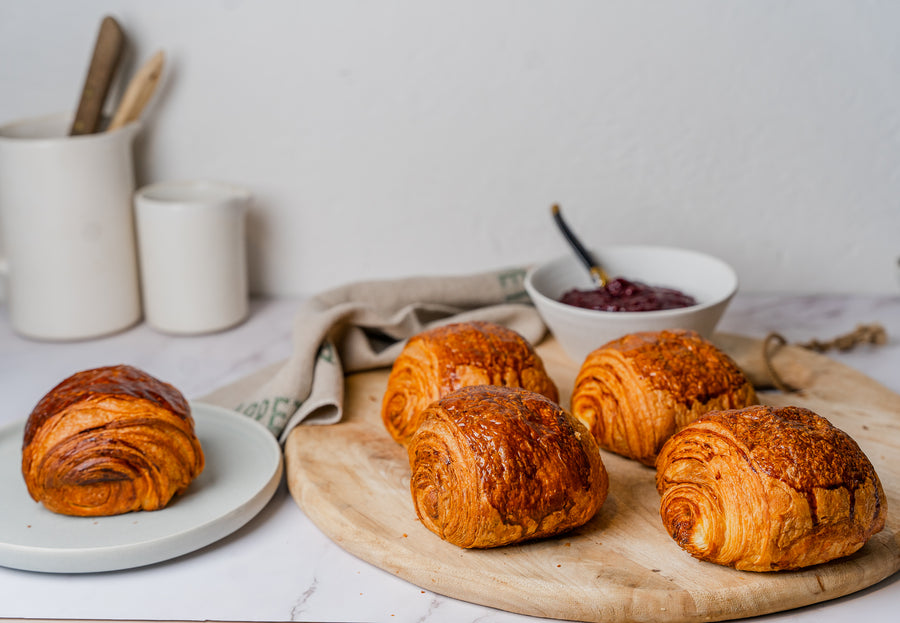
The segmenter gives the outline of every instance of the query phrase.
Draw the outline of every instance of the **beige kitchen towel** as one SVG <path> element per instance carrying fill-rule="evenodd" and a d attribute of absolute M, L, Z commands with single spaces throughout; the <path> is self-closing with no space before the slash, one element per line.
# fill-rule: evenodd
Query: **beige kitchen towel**
<path fill-rule="evenodd" d="M 524 289 L 525 268 L 510 268 L 471 275 L 411 277 L 403 279 L 355 283 L 324 292 L 300 304 L 294 320 L 292 353 L 290 357 L 213 392 L 199 400 L 236 410 L 263 423 L 283 443 L 291 429 L 302 422 L 324 424 L 338 422 L 342 416 L 343 374 L 390 366 L 409 337 L 436 325 L 473 320 L 491 321 L 511 328 L 533 343 L 539 342 L 547 331 Z"/>

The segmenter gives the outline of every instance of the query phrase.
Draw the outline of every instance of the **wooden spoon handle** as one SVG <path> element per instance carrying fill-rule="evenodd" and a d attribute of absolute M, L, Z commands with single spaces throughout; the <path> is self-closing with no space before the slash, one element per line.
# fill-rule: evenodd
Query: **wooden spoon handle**
<path fill-rule="evenodd" d="M 71 135 L 91 134 L 98 128 L 104 102 L 124 47 L 125 37 L 121 28 L 114 18 L 107 16 L 102 20 L 95 47 L 75 116 L 70 131 Z"/>
<path fill-rule="evenodd" d="M 138 119 L 156 88 L 162 74 L 164 62 L 164 51 L 158 51 L 137 72 L 129 83 L 121 101 L 107 130 L 113 130 Z"/>

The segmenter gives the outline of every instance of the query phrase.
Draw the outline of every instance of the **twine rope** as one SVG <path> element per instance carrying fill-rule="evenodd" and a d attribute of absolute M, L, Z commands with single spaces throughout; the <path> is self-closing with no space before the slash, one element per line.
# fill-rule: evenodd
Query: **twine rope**
<path fill-rule="evenodd" d="M 853 331 L 826 341 L 815 339 L 795 345 L 816 352 L 823 353 L 831 350 L 848 351 L 862 345 L 871 345 L 875 346 L 887 343 L 887 332 L 881 324 L 859 324 Z M 773 363 L 773 358 L 780 348 L 788 344 L 787 338 L 777 332 L 770 332 L 763 341 L 763 360 L 774 386 L 781 391 L 787 393 L 792 393 L 800 390 L 785 381 L 777 371 Z"/>

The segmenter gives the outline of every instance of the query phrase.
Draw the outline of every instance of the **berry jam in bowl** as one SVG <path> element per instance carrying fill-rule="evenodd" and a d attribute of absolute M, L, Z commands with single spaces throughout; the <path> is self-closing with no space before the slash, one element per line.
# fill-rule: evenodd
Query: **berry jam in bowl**
<path fill-rule="evenodd" d="M 542 318 L 565 352 L 580 365 L 589 353 L 610 341 L 629 333 L 678 328 L 695 330 L 708 339 L 737 290 L 738 280 L 735 272 L 728 264 L 712 256 L 688 249 L 654 246 L 614 246 L 594 251 L 594 257 L 610 276 L 609 282 L 599 292 L 584 266 L 572 253 L 535 266 L 528 271 L 525 280 L 525 288 Z"/>
<path fill-rule="evenodd" d="M 654 311 L 689 307 L 697 304 L 696 299 L 675 289 L 649 285 L 616 277 L 603 286 L 586 290 L 574 288 L 564 293 L 560 299 L 561 302 L 573 306 L 601 311 Z"/>

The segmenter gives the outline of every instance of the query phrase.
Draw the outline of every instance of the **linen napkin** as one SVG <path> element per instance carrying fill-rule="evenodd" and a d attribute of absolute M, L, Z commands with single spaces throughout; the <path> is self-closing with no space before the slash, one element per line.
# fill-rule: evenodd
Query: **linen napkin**
<path fill-rule="evenodd" d="M 291 430 L 301 422 L 327 424 L 338 422 L 342 416 L 344 374 L 392 365 L 409 337 L 429 328 L 447 323 L 477 320 L 491 321 L 511 328 L 536 345 L 547 331 L 524 289 L 525 268 L 515 267 L 469 275 L 423 276 L 348 284 L 322 293 L 301 303 L 294 320 L 292 354 L 286 359 L 223 387 L 200 399 L 205 402 L 236 410 L 263 423 L 283 444 Z"/>

